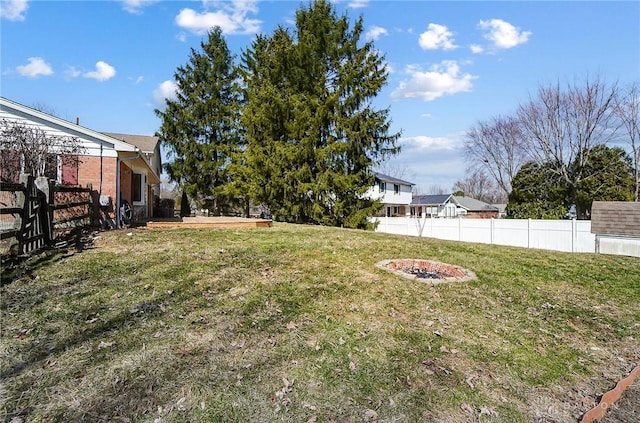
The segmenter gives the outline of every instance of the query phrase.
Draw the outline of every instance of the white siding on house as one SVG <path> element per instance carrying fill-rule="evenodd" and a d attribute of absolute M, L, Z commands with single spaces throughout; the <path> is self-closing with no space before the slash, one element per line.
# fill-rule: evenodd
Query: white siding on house
<path fill-rule="evenodd" d="M 38 128 L 46 133 L 47 135 L 59 137 L 74 137 L 79 140 L 84 150 L 82 155 L 91 156 L 114 157 L 118 156 L 117 150 L 124 151 L 135 151 L 135 147 L 131 145 L 121 142 L 91 130 L 56 117 L 38 111 L 2 98 L 0 98 L 0 118 L 10 122 L 18 122 L 30 127 Z"/>
<path fill-rule="evenodd" d="M 370 187 L 366 194 L 368 198 L 374 199 L 378 199 L 385 204 L 389 204 L 410 205 L 412 198 L 411 186 L 400 184 L 394 184 L 390 182 L 384 182 L 383 190 L 381 190 L 381 182 L 372 187 Z"/>

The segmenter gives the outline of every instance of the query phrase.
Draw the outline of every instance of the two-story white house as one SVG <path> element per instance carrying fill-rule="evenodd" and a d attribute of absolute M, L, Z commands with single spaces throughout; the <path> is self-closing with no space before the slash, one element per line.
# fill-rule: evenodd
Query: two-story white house
<path fill-rule="evenodd" d="M 403 180 L 379 173 L 375 173 L 375 185 L 368 189 L 367 196 L 373 199 L 379 199 L 384 205 L 379 215 L 388 217 L 399 216 L 409 216 L 410 212 L 410 205 L 412 201 L 412 189 L 415 184 Z"/>

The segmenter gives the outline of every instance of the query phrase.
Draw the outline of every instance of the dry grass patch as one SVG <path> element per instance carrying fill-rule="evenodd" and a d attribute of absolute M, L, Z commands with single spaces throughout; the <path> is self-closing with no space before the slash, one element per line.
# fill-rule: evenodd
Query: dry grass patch
<path fill-rule="evenodd" d="M 204 229 L 102 233 L 94 248 L 75 255 L 57 257 L 24 271 L 20 277 L 1 288 L 2 327 L 0 411 L 4 420 L 20 417 L 30 421 L 300 421 L 489 421 L 524 422 L 539 420 L 572 421 L 588 409 L 588 398 L 595 399 L 640 359 L 637 339 L 640 317 L 640 260 L 631 258 L 549 252 L 411 238 L 340 229 L 277 224 L 271 229 Z M 477 273 L 478 281 L 433 286 L 410 281 L 376 268 L 374 263 L 394 257 L 414 257 L 454 264 Z"/>

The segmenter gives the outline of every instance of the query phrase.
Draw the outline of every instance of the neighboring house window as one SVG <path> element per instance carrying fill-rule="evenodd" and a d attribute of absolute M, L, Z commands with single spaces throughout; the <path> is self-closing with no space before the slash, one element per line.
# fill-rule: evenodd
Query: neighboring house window
<path fill-rule="evenodd" d="M 380 192 L 384 192 L 386 189 L 386 183 L 382 181 L 380 181 L 379 184 L 379 188 Z"/>
<path fill-rule="evenodd" d="M 400 185 L 396 184 L 394 184 L 394 194 L 400 194 Z"/>
<path fill-rule="evenodd" d="M 394 216 L 395 215 L 399 214 L 400 210 L 401 209 L 397 206 L 394 206 L 393 209 Z"/>

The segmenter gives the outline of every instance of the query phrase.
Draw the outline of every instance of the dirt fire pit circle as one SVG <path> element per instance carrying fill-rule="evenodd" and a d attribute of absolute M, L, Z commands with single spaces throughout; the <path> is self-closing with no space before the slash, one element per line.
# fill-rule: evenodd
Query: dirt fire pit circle
<path fill-rule="evenodd" d="M 417 281 L 433 284 L 453 282 L 464 282 L 477 279 L 477 276 L 471 271 L 458 266 L 453 265 L 436 261 L 420 259 L 394 259 L 380 261 L 375 266 L 405 278 Z"/>

